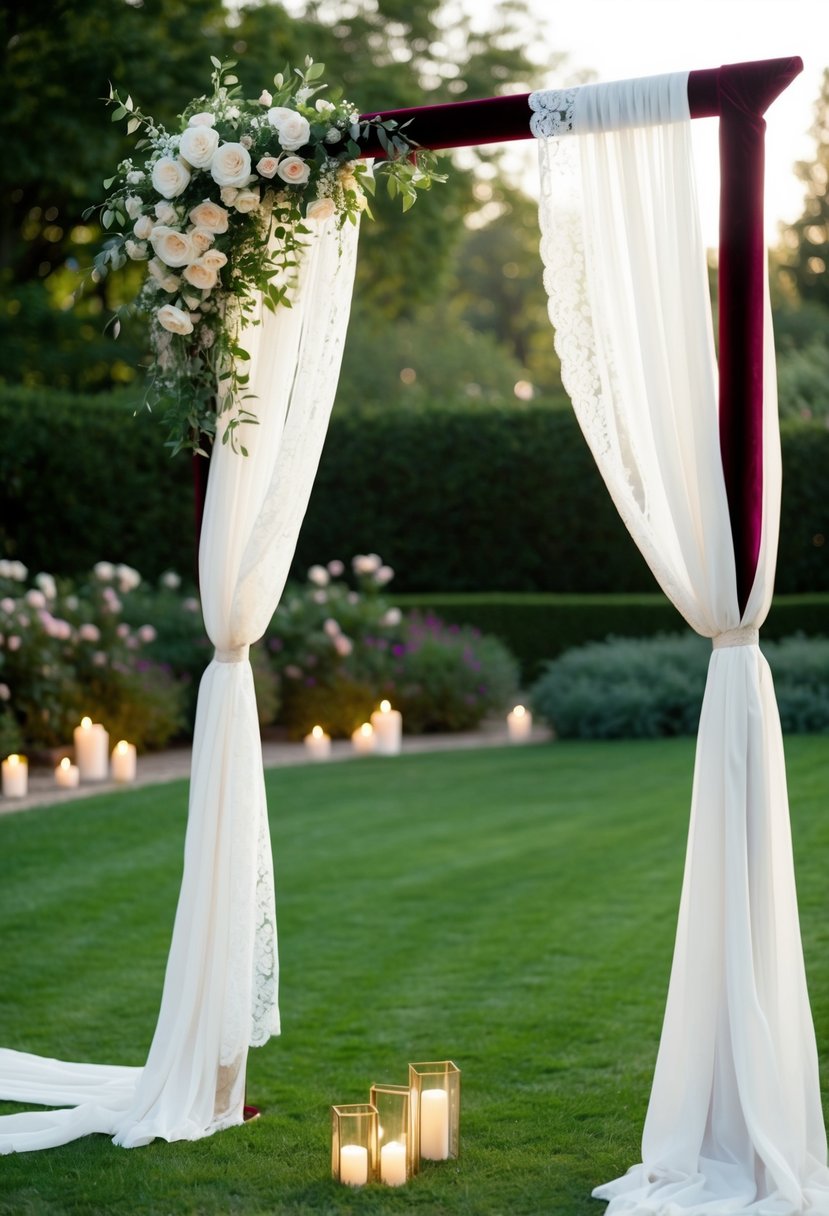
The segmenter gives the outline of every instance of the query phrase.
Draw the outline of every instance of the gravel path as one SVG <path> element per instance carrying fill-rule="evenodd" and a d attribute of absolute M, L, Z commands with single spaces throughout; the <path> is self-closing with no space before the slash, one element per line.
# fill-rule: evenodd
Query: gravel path
<path fill-rule="evenodd" d="M 75 789 L 64 789 L 56 787 L 52 768 L 31 768 L 27 796 L 23 798 L 0 798 L 0 815 L 23 811 L 42 806 L 69 802 L 103 793 L 132 788 L 109 781 L 86 783 Z M 402 754 L 415 754 L 506 745 L 509 741 L 506 730 L 500 723 L 487 724 L 477 732 L 402 737 Z M 138 756 L 136 781 L 130 784 L 139 786 L 164 783 L 189 777 L 191 756 L 190 747 Z M 309 763 L 303 743 L 275 742 L 265 741 L 262 746 L 265 769 Z M 333 740 L 330 762 L 358 760 L 349 740 Z M 542 727 L 534 727 L 530 743 L 547 741 L 551 735 Z"/>

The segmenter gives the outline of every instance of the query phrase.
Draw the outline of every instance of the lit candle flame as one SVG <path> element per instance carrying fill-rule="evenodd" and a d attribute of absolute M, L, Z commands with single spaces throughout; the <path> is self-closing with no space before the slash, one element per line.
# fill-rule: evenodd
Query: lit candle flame
<path fill-rule="evenodd" d="M 360 728 L 360 732 L 363 737 L 370 737 L 373 733 L 373 726 L 369 723 L 363 723 Z"/>
<path fill-rule="evenodd" d="M 122 740 L 117 743 L 115 751 L 121 754 L 125 754 L 129 751 L 129 746 L 128 741 Z"/>
<path fill-rule="evenodd" d="M 389 713 L 391 709 L 391 705 L 389 701 L 384 699 L 380 705 L 380 709 L 382 713 Z"/>
<path fill-rule="evenodd" d="M 16 754 L 11 754 L 8 758 L 9 765 L 13 767 L 17 766 L 21 763 L 21 759 L 20 755 Z"/>
<path fill-rule="evenodd" d="M 324 733 L 323 728 L 319 725 L 315 725 L 313 728 L 311 733 L 314 738 L 322 738 Z"/>
<path fill-rule="evenodd" d="M 91 729 L 92 725 L 92 721 L 88 716 L 84 716 L 81 721 L 81 727 L 83 730 L 87 730 Z"/>
<path fill-rule="evenodd" d="M 521 717 L 525 715 L 526 711 L 525 707 L 522 705 L 515 705 L 513 712 L 516 717 Z"/>
<path fill-rule="evenodd" d="M 71 767 L 71 761 L 69 757 L 63 757 L 60 762 L 60 768 L 65 771 Z"/>

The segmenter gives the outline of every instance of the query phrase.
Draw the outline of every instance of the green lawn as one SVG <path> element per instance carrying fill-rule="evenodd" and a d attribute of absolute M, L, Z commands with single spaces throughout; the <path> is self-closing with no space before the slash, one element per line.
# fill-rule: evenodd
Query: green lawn
<path fill-rule="evenodd" d="M 267 775 L 278 883 L 284 1037 L 250 1054 L 248 1098 L 265 1109 L 261 1121 L 207 1140 L 124 1151 L 99 1136 L 53 1151 L 0 1159 L 0 1213 L 18 1216 L 212 1213 L 393 1213 L 415 1210 L 428 1216 L 578 1216 L 602 1212 L 589 1190 L 636 1162 L 666 993 L 686 836 L 693 746 L 679 740 L 498 749 L 276 770 Z M 141 1064 L 154 1026 L 178 884 L 186 798 L 183 782 L 0 818 L 0 932 L 3 949 L 0 1044 L 72 1059 Z M 405 1081 L 408 1060 L 448 1058 L 463 1069 L 462 1156 L 458 1162 L 431 1165 L 408 1188 L 352 1191 L 330 1182 L 328 1157 L 330 1104 L 366 1100 L 370 1081 Z M 827 740 L 801 737 L 787 743 L 804 940 L 819 1043 L 829 1049 L 829 972 L 825 880 L 829 841 Z"/>

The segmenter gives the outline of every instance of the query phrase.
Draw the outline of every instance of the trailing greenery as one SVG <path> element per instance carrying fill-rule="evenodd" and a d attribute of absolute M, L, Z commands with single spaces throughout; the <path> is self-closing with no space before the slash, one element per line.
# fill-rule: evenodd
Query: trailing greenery
<path fill-rule="evenodd" d="M 57 1150 L 4 1157 L 1 1216 L 319 1216 L 427 1213 L 431 1216 L 592 1216 L 600 1209 L 589 1191 L 637 1161 L 665 1002 L 686 839 L 694 745 L 687 739 L 656 742 L 557 744 L 272 770 L 267 776 L 278 878 L 283 1036 L 248 1057 L 248 1098 L 264 1109 L 258 1122 L 205 1139 L 124 1151 L 97 1135 Z M 0 930 L 4 944 L 0 1044 L 69 1059 L 142 1065 L 155 1023 L 180 876 L 187 787 L 179 782 L 0 818 Z M 395 1191 L 341 1188 L 330 1180 L 329 1105 L 365 1099 L 372 1081 L 404 1081 L 409 1059 L 453 1058 L 462 1070 L 461 1156 L 457 1162 L 427 1165 L 414 1182 Z M 825 1069 L 829 1034 L 829 967 L 825 945 L 825 859 L 829 841 L 825 740 L 797 737 L 786 747 L 802 933 L 817 1037 Z"/>
<path fill-rule="evenodd" d="M 548 664 L 545 673 L 532 690 L 532 705 L 562 739 L 598 739 L 645 738 L 696 734 L 711 647 L 707 640 L 689 632 L 680 636 L 661 636 L 648 639 L 613 638 L 574 649 Z M 772 670 L 782 727 L 787 734 L 829 732 L 829 638 L 811 639 L 796 637 L 776 642 L 764 642 L 762 648 Z"/>
<path fill-rule="evenodd" d="M 536 403 L 525 405 L 435 405 L 417 410 L 335 411 L 292 572 L 300 578 L 311 564 L 360 551 L 381 553 L 400 573 L 396 586 L 401 592 L 530 591 L 595 593 L 654 591 L 654 580 L 618 517 L 570 411 Z M 152 579 L 170 567 L 183 573 L 195 569 L 191 473 L 187 459 L 169 460 L 151 417 L 129 415 L 140 406 L 140 395 L 107 400 L 8 388 L 0 391 L 0 551 L 35 568 L 70 574 L 89 569 L 103 554 L 136 567 Z M 784 483 L 777 589 L 780 593 L 829 591 L 829 511 L 824 485 L 829 459 L 829 431 L 821 423 L 791 419 L 782 427 Z"/>

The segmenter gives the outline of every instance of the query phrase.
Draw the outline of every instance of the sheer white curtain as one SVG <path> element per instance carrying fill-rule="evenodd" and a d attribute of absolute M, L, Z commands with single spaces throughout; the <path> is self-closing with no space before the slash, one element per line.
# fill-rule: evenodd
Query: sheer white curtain
<path fill-rule="evenodd" d="M 543 274 L 564 380 L 581 426 L 614 502 L 663 589 L 695 630 L 714 639 L 697 745 L 689 840 L 670 987 L 639 1165 L 594 1192 L 615 1216 L 751 1213 L 756 1216 L 829 1213 L 829 1182 L 815 1043 L 799 933 L 782 739 L 770 671 L 757 643 L 772 595 L 779 509 L 780 461 L 771 323 L 766 325 L 763 536 L 756 579 L 745 612 L 740 616 L 728 509 L 719 448 L 716 371 L 704 250 L 698 226 L 685 74 L 532 95 L 532 130 L 540 139 Z"/>
<path fill-rule="evenodd" d="M 51 1147 L 93 1132 L 105 1132 L 127 1147 L 155 1139 L 195 1139 L 242 1120 L 247 1050 L 279 1032 L 276 924 L 273 875 L 258 721 L 248 649 L 264 632 L 282 593 L 319 461 L 335 393 L 350 307 L 358 236 L 356 226 L 347 224 L 340 233 L 332 220 L 307 224 L 313 231 L 304 254 L 292 309 L 259 310 L 259 324 L 246 330 L 242 341 L 251 355 L 250 372 L 259 425 L 244 428 L 248 458 L 217 441 L 212 458 L 200 547 L 200 575 L 205 624 L 216 653 L 201 682 L 195 731 L 183 876 L 158 1021 L 144 1068 L 67 1063 L 0 1049 L 0 1099 L 64 1107 L 55 1111 L 29 1112 L 0 1118 L 0 1153 Z"/>

